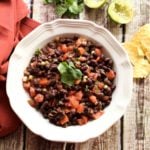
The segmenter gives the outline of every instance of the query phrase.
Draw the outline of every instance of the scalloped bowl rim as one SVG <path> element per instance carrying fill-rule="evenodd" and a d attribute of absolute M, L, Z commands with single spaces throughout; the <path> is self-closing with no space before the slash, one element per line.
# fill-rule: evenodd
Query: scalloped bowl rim
<path fill-rule="evenodd" d="M 42 24 L 30 33 L 24 38 L 19 42 L 10 58 L 6 86 L 7 94 L 9 98 L 11 107 L 18 116 L 29 129 L 34 133 L 48 140 L 54 141 L 67 142 L 82 142 L 100 135 L 113 125 L 125 112 L 128 105 L 131 99 L 133 82 L 132 79 L 132 67 L 129 60 L 128 56 L 124 50 L 121 45 L 109 31 L 103 27 L 96 24 L 90 21 L 84 20 L 62 19 L 56 19 L 54 21 Z M 105 113 L 98 119 L 90 122 L 85 125 L 79 126 L 72 126 L 65 128 L 55 126 L 48 122 L 48 120 L 44 119 L 41 114 L 34 109 L 29 105 L 27 101 L 29 97 L 23 88 L 22 83 L 23 72 L 25 69 L 34 53 L 35 49 L 43 47 L 49 40 L 55 36 L 62 34 L 79 34 L 87 36 L 93 39 L 101 44 L 111 56 L 114 62 L 117 74 L 116 81 L 116 88 L 113 94 L 111 103 L 104 111 Z"/>

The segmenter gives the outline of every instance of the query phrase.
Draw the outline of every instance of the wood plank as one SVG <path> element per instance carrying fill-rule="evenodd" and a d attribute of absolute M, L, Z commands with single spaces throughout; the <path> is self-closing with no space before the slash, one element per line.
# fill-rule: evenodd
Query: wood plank
<path fill-rule="evenodd" d="M 44 150 L 42 149 L 47 150 L 51 150 L 49 149 L 55 150 L 59 150 L 63 149 L 64 144 L 62 143 L 51 142 L 44 139 L 32 133 L 32 132 L 27 129 L 26 134 L 26 139 L 25 148 L 28 150 Z"/>
<path fill-rule="evenodd" d="M 14 150 L 22 150 L 23 148 L 23 143 L 24 139 L 23 132 L 23 124 L 17 131 L 5 137 L 1 138 L 0 139 L 0 150 L 11 150 L 9 149 Z"/>
<path fill-rule="evenodd" d="M 102 135 L 98 137 L 87 141 L 83 143 L 77 144 L 75 144 L 75 150 L 117 150 L 121 149 L 121 131 L 120 120 L 108 130 Z M 113 22 L 108 18 L 107 13 L 107 6 L 104 7 L 96 10 L 88 9 L 90 8 L 85 8 L 84 12 L 80 15 L 80 19 L 84 19 L 93 21 L 96 23 L 105 27 L 121 42 L 122 42 L 123 35 L 122 37 L 123 30 L 122 26 L 119 25 Z"/>
<path fill-rule="evenodd" d="M 88 141 L 78 144 L 75 144 L 75 150 L 119 150 L 121 149 L 120 144 L 120 123 L 118 122 L 114 125 L 107 131 L 102 135 L 96 138 L 88 140 Z M 91 132 L 93 131 L 88 131 Z"/>
<path fill-rule="evenodd" d="M 150 103 L 149 99 L 150 95 L 150 87 L 149 89 L 150 81 L 150 77 L 146 78 L 148 79 L 134 80 L 133 96 L 132 101 L 125 115 L 124 120 L 124 132 L 123 130 L 124 136 L 124 150 L 149 150 L 150 148 L 150 127 L 149 129 L 150 123 Z M 148 1 L 139 0 L 134 2 L 135 10 L 136 14 L 133 20 L 130 24 L 126 26 L 126 40 L 130 39 L 130 38 L 134 32 L 138 29 L 138 27 L 150 22 L 150 6 L 148 2 Z"/>
<path fill-rule="evenodd" d="M 145 150 L 149 150 L 150 148 L 150 102 L 149 98 L 150 94 L 149 95 L 150 91 L 150 85 L 149 87 L 150 83 L 150 78 L 149 78 L 145 80 L 144 83 L 145 87 L 144 85 L 144 96 L 145 94 L 144 99 L 145 99 L 144 102 L 144 114 L 143 112 L 144 116 L 144 122 L 143 120 L 144 124 L 144 146 Z"/>
<path fill-rule="evenodd" d="M 51 21 L 57 18 L 56 14 L 55 13 L 55 7 L 52 5 L 44 5 L 44 3 L 42 1 L 38 0 L 34 0 L 33 7 L 33 18 L 38 21 L 42 23 L 46 22 Z"/>

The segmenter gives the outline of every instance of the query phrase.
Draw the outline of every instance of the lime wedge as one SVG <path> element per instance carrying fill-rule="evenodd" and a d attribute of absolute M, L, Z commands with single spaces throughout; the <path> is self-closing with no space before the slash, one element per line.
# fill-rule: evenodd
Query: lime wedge
<path fill-rule="evenodd" d="M 116 22 L 122 24 L 126 24 L 130 22 L 132 20 L 133 16 L 133 10 L 132 3 L 131 5 L 128 1 L 124 0 L 115 0 L 109 5 L 108 12 L 108 13 L 111 19 Z"/>
<path fill-rule="evenodd" d="M 89 7 L 90 8 L 98 8 L 102 6 L 104 5 L 102 4 L 104 4 L 108 1 L 106 0 L 84 0 L 85 5 Z"/>

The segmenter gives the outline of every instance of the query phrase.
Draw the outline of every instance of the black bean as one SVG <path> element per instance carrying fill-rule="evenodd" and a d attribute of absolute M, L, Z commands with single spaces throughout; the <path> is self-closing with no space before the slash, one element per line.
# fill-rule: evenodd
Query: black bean
<path fill-rule="evenodd" d="M 107 87 L 104 91 L 105 94 L 107 95 L 111 95 L 112 93 L 112 91 L 110 87 Z"/>
<path fill-rule="evenodd" d="M 50 91 L 50 95 L 51 97 L 55 97 L 57 93 L 57 90 L 54 90 L 54 89 Z"/>
<path fill-rule="evenodd" d="M 103 66 L 103 69 L 107 72 L 110 70 L 107 66 Z"/>
<path fill-rule="evenodd" d="M 104 93 L 102 92 L 98 93 L 96 95 L 99 100 L 102 100 L 104 96 Z"/>
<path fill-rule="evenodd" d="M 52 71 L 57 71 L 57 64 L 51 64 L 50 69 Z"/>
<path fill-rule="evenodd" d="M 73 43 L 73 39 L 67 38 L 60 38 L 60 43 L 66 44 L 71 43 Z"/>
<path fill-rule="evenodd" d="M 53 49 L 57 48 L 56 47 L 56 43 L 52 42 L 51 42 L 47 44 L 47 46 Z"/>
<path fill-rule="evenodd" d="M 104 83 L 108 85 L 112 85 L 112 82 L 107 78 L 105 78 L 104 81 Z"/>
<path fill-rule="evenodd" d="M 55 52 L 57 56 L 57 57 L 63 54 L 61 52 L 60 50 L 55 50 Z"/>
<path fill-rule="evenodd" d="M 97 63 L 94 59 L 92 60 L 91 61 L 90 65 L 94 67 L 98 66 L 97 65 Z"/>
<path fill-rule="evenodd" d="M 46 101 L 41 105 L 40 110 L 41 114 L 42 113 L 45 118 L 47 118 L 48 117 L 49 105 L 47 101 Z"/>
<path fill-rule="evenodd" d="M 112 85 L 111 90 L 112 88 L 112 92 L 115 90 L 116 86 L 117 85 Z"/>
<path fill-rule="evenodd" d="M 92 79 L 88 78 L 87 81 L 87 85 L 91 86 L 94 82 L 93 81 Z"/>
<path fill-rule="evenodd" d="M 81 69 L 82 71 L 86 71 L 88 68 L 89 67 L 85 65 L 81 67 Z"/>
<path fill-rule="evenodd" d="M 52 86 L 54 86 L 56 84 L 56 80 L 54 79 L 51 80 L 49 85 Z"/>

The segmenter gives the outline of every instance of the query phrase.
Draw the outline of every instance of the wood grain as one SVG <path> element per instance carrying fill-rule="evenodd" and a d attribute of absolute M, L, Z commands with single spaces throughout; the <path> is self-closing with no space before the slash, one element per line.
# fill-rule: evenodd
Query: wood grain
<path fill-rule="evenodd" d="M 123 140 L 124 138 L 123 146 L 124 150 L 150 150 L 150 102 L 150 98 L 149 100 L 150 94 L 150 87 L 149 89 L 150 81 L 150 77 L 146 78 L 148 79 L 142 79 L 134 80 L 133 92 L 132 101 L 128 109 L 126 115 L 125 113 L 124 121 Z M 126 40 L 129 40 L 134 32 L 141 26 L 145 24 L 150 22 L 150 3 L 145 3 L 149 1 L 138 0 L 140 1 L 134 1 L 135 11 L 135 16 L 132 22 L 126 26 Z"/>
<path fill-rule="evenodd" d="M 53 142 L 48 141 L 34 134 L 30 131 L 27 129 L 26 134 L 26 141 L 25 146 L 27 150 L 43 150 L 44 147 L 44 150 L 59 150 L 63 149 L 63 145 L 64 145 L 63 143 Z"/>
<path fill-rule="evenodd" d="M 0 139 L 0 150 L 22 150 L 24 146 L 24 135 L 23 128 L 25 127 L 21 126 L 16 132 L 11 134 L 11 135 L 1 138 Z"/>

